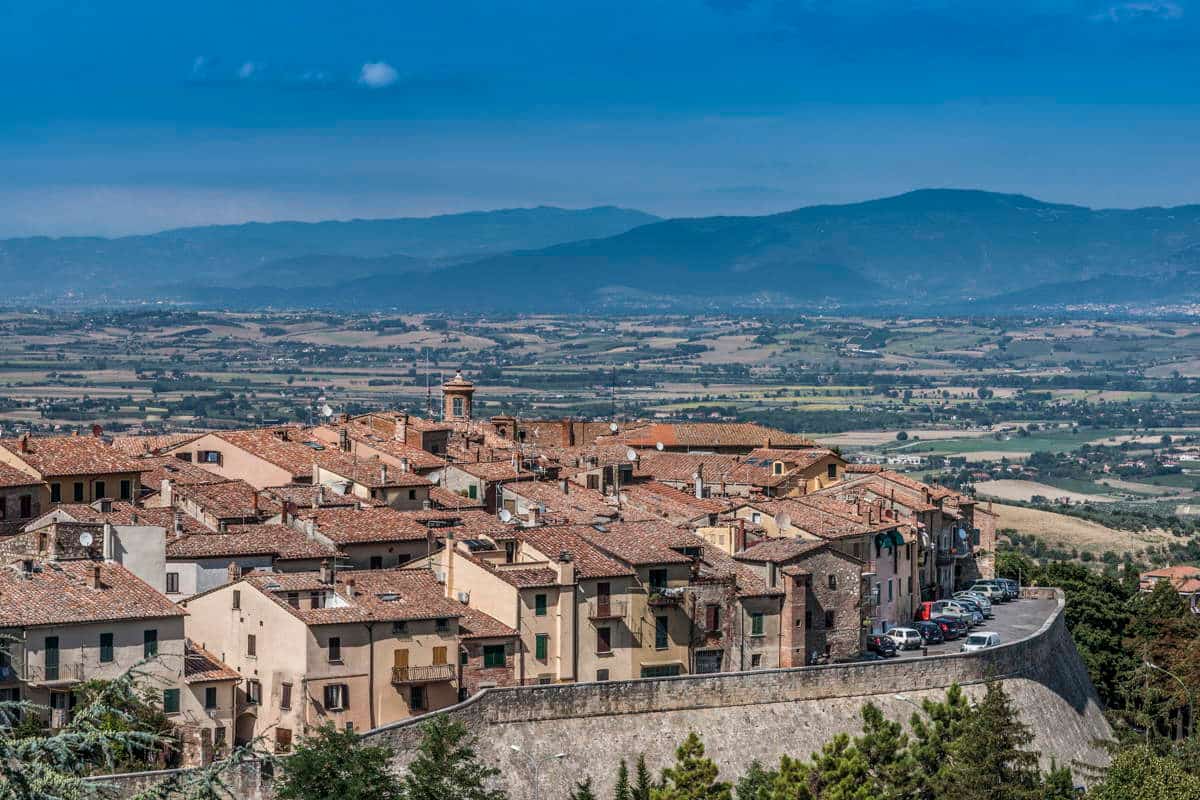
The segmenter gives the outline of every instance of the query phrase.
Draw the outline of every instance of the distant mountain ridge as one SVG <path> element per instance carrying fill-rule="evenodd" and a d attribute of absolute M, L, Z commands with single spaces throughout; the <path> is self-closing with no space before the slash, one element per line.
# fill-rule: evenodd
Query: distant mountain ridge
<path fill-rule="evenodd" d="M 1200 205 L 1122 210 L 1100 210 L 978 190 L 928 189 L 860 203 L 812 206 L 765 216 L 660 219 L 640 212 L 608 207 L 580 211 L 540 208 L 408 220 L 258 224 L 172 231 L 134 239 L 140 248 L 132 259 L 115 244 L 129 240 L 11 240 L 0 243 L 0 275 L 73 273 L 76 282 L 95 271 L 95 285 L 123 296 L 156 296 L 240 308 L 266 306 L 494 310 L 846 308 L 938 310 L 1039 307 L 1095 296 L 1095 302 L 1167 302 L 1194 295 L 1188 277 L 1200 272 Z M 122 276 L 110 274 L 117 263 L 126 265 Z"/>

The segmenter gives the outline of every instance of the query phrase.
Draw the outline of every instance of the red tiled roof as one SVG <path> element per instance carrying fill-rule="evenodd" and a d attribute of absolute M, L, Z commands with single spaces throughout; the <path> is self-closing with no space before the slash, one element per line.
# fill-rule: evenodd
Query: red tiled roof
<path fill-rule="evenodd" d="M 444 509 L 482 509 L 484 505 L 482 499 L 471 499 L 446 489 L 440 486 L 435 485 L 430 488 L 429 497 L 435 506 Z"/>
<path fill-rule="evenodd" d="M 333 585 L 321 582 L 319 573 L 275 573 L 267 575 L 252 574 L 242 579 L 273 599 L 290 613 L 310 625 L 355 623 L 359 622 L 412 620 L 462 617 L 463 605 L 444 597 L 444 588 L 429 571 L 412 569 L 338 571 Z M 342 605 L 313 609 L 302 596 L 298 608 L 287 604 L 287 593 L 335 590 Z"/>
<path fill-rule="evenodd" d="M 458 469 L 482 480 L 492 482 L 523 480 L 531 480 L 535 478 L 535 474 L 523 468 L 515 468 L 511 460 L 502 461 L 457 463 L 452 465 L 450 469 Z"/>
<path fill-rule="evenodd" d="M 610 505 L 599 492 L 578 486 L 569 487 L 568 492 L 564 494 L 558 484 L 532 481 L 524 481 L 513 484 L 506 484 L 503 490 L 506 497 L 511 494 L 521 497 L 528 503 L 544 507 L 546 522 L 552 521 L 589 524 L 598 518 L 604 519 L 611 518 L 617 514 L 616 505 Z"/>
<path fill-rule="evenodd" d="M 98 438 L 89 436 L 72 436 L 68 437 L 28 437 L 26 451 L 22 451 L 21 439 L 0 439 L 0 445 L 28 465 L 44 478 L 62 476 L 94 474 L 135 473 L 141 471 L 138 463 L 121 452 L 110 447 Z"/>
<path fill-rule="evenodd" d="M 373 542 L 388 542 L 425 540 L 430 534 L 430 528 L 389 507 L 340 508 L 300 509 L 296 515 L 303 520 L 313 519 L 319 533 L 339 545 Z"/>
<path fill-rule="evenodd" d="M 38 485 L 43 482 L 37 477 L 7 464 L 0 463 L 0 487 L 17 487 Z"/>
<path fill-rule="evenodd" d="M 658 520 L 624 521 L 594 527 L 579 526 L 578 532 L 598 547 L 626 563 L 636 566 L 679 563 L 689 563 L 691 559 L 674 549 L 676 547 L 695 547 L 704 542 L 690 533 Z"/>
<path fill-rule="evenodd" d="M 141 471 L 140 482 L 144 489 L 159 490 L 164 479 L 169 480 L 176 486 L 221 482 L 225 479 L 195 464 L 183 461 L 172 455 L 162 455 L 160 456 L 149 456 L 136 459 Z"/>
<path fill-rule="evenodd" d="M 227 665 L 213 654 L 188 639 L 185 644 L 184 668 L 183 673 L 184 681 L 190 684 L 210 682 L 241 681 L 242 675 Z"/>
<path fill-rule="evenodd" d="M 0 568 L 0 627 L 26 627 L 112 621 L 181 617 L 186 614 L 183 610 L 123 567 L 112 563 L 86 560 L 46 562 L 26 580 L 15 568 Z M 91 577 L 94 568 L 100 569 L 100 588 L 92 588 Z"/>
<path fill-rule="evenodd" d="M 464 605 L 460 609 L 459 628 L 460 638 L 469 639 L 516 638 L 518 632 L 487 614 L 474 608 Z"/>
<path fill-rule="evenodd" d="M 280 511 L 280 503 L 263 496 L 250 484 L 241 480 L 228 480 L 218 482 L 176 487 L 175 493 L 179 498 L 191 501 L 204 512 L 220 519 L 251 519 L 255 517 L 270 516 Z"/>
<path fill-rule="evenodd" d="M 113 437 L 111 446 L 116 450 L 128 456 L 138 457 L 159 453 L 166 449 L 172 448 L 193 441 L 203 435 L 202 433 L 175 433 L 171 434 L 155 434 L 120 436 Z"/>
<path fill-rule="evenodd" d="M 656 481 L 642 481 L 621 486 L 623 504 L 626 508 L 661 517 L 675 524 L 683 524 L 709 515 L 722 513 L 733 507 L 730 502 L 713 498 L 697 498 L 692 494 Z"/>
<path fill-rule="evenodd" d="M 634 447 L 654 447 L 660 442 L 666 446 L 683 446 L 699 448 L 710 447 L 762 447 L 769 441 L 772 447 L 813 447 L 816 443 L 805 437 L 769 428 L 753 423 L 657 423 L 623 436 L 617 436 Z"/>
<path fill-rule="evenodd" d="M 230 525 L 224 533 L 201 533 L 174 538 L 166 546 L 167 559 L 187 559 L 260 555 L 270 555 L 282 560 L 300 560 L 330 558 L 337 555 L 337 550 L 318 541 L 308 539 L 304 534 L 287 526 L 275 524 Z"/>
<path fill-rule="evenodd" d="M 517 530 L 516 537 L 541 553 L 549 560 L 557 559 L 561 553 L 568 553 L 574 565 L 576 577 L 587 579 L 627 576 L 634 573 L 628 567 L 608 555 L 585 537 L 585 533 L 595 534 L 596 530 L 588 526 L 544 526 Z"/>

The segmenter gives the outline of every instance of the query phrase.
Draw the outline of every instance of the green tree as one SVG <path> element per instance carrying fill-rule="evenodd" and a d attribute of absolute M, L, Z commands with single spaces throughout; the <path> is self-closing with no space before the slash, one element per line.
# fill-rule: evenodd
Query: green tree
<path fill-rule="evenodd" d="M 736 784 L 735 789 L 736 800 L 771 800 L 771 790 L 777 775 L 775 771 L 765 769 L 758 760 L 754 760 Z"/>
<path fill-rule="evenodd" d="M 633 800 L 650 800 L 654 784 L 651 774 L 646 764 L 644 754 L 639 754 L 635 768 L 635 783 L 632 792 L 632 796 Z"/>
<path fill-rule="evenodd" d="M 865 758 L 846 734 L 837 734 L 832 741 L 826 743 L 819 753 L 814 754 L 808 776 L 812 797 L 819 800 L 877 800 L 877 790 L 870 778 L 869 767 Z"/>
<path fill-rule="evenodd" d="M 1187 769 L 1181 759 L 1160 753 L 1146 745 L 1134 745 L 1117 753 L 1100 783 L 1089 792 L 1087 800 L 1194 800 L 1200 796 L 1200 777 Z"/>
<path fill-rule="evenodd" d="M 813 794 L 810 788 L 810 766 L 799 759 L 795 759 L 783 755 L 771 786 L 770 800 L 813 800 Z"/>
<path fill-rule="evenodd" d="M 704 746 L 700 738 L 695 732 L 691 732 L 677 749 L 674 765 L 663 770 L 661 784 L 650 791 L 651 800 L 732 800 L 731 785 L 717 780 L 719 770 L 716 764 L 705 756 Z"/>
<path fill-rule="evenodd" d="M 950 744 L 948 749 L 949 761 L 939 780 L 940 800 L 972 800 L 985 796 L 991 800 L 1033 800 L 1041 795 L 1042 782 L 1036 753 L 1028 749 L 1035 738 L 1029 728 L 1020 721 L 1010 698 L 998 682 L 988 683 L 984 698 L 974 706 L 959 735 Z"/>
<path fill-rule="evenodd" d="M 391 753 L 387 748 L 362 745 L 358 734 L 351 731 L 338 731 L 332 724 L 323 726 L 313 735 L 303 738 L 283 762 L 282 775 L 275 788 L 275 796 L 281 800 L 327 800 L 334 797 L 340 800 L 398 800 L 403 796 L 400 784 L 388 769 Z M 460 795 L 431 794 L 427 797 L 456 797 Z"/>
<path fill-rule="evenodd" d="M 475 741 L 461 722 L 454 721 L 444 714 L 438 714 L 423 725 L 423 737 L 417 749 L 417 755 L 410 765 L 401 783 L 401 796 L 407 800 L 503 800 L 506 796 L 502 790 L 487 788 L 486 784 L 499 774 L 499 770 L 481 763 L 475 750 Z"/>
<path fill-rule="evenodd" d="M 614 792 L 614 800 L 633 800 L 632 788 L 629 781 L 629 771 L 625 759 L 621 759 L 619 764 Z"/>
<path fill-rule="evenodd" d="M 910 749 L 914 759 L 926 768 L 914 774 L 914 796 L 928 800 L 934 800 L 943 772 L 948 767 L 950 747 L 960 735 L 972 711 L 969 701 L 957 684 L 951 684 L 943 701 L 924 700 L 921 707 L 923 714 L 913 714 L 911 721 L 913 743 Z"/>
<path fill-rule="evenodd" d="M 863 734 L 855 739 L 854 746 L 862 755 L 867 767 L 872 797 L 882 800 L 909 798 L 915 794 L 919 783 L 919 766 L 908 751 L 909 740 L 900 723 L 887 720 L 876 705 L 868 703 L 862 707 L 863 724 Z"/>
<path fill-rule="evenodd" d="M 582 781 L 576 783 L 574 788 L 570 794 L 570 800 L 596 800 L 592 785 L 592 781 L 589 776 Z"/>

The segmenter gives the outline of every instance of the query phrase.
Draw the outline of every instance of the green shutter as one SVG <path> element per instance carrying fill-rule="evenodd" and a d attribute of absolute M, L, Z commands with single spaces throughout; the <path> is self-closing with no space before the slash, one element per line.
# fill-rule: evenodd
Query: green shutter
<path fill-rule="evenodd" d="M 149 629 L 144 631 L 144 658 L 152 658 L 158 656 L 158 638 L 156 629 Z"/>
<path fill-rule="evenodd" d="M 546 616 L 547 612 L 547 595 L 543 594 L 537 594 L 535 597 L 535 616 Z"/>
<path fill-rule="evenodd" d="M 546 634 L 537 634 L 535 640 L 535 655 L 538 660 L 545 660 L 548 656 L 548 646 L 549 636 Z"/>
<path fill-rule="evenodd" d="M 111 663 L 114 659 L 114 637 L 113 633 L 102 633 L 100 636 L 99 649 L 100 651 L 99 658 L 102 663 Z"/>
<path fill-rule="evenodd" d="M 756 612 L 751 615 L 752 628 L 751 633 L 752 636 L 760 636 L 764 635 L 764 620 L 762 612 Z"/>
<path fill-rule="evenodd" d="M 163 709 L 164 713 L 178 713 L 180 709 L 180 690 L 176 688 L 165 689 L 163 693 Z"/>

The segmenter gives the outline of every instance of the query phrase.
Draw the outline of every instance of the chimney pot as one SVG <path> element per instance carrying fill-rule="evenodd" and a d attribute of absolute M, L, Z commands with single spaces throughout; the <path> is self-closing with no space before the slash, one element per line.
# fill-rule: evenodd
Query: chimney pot
<path fill-rule="evenodd" d="M 242 574 L 242 568 L 235 562 L 230 562 L 227 568 L 228 579 L 230 583 L 234 582 L 240 579 Z"/>
<path fill-rule="evenodd" d="M 332 564 L 329 559 L 324 559 L 320 565 L 320 581 L 324 584 L 332 584 L 334 580 L 334 574 Z"/>
<path fill-rule="evenodd" d="M 98 564 L 93 564 L 91 571 L 91 587 L 94 589 L 102 589 L 101 572 L 101 566 Z"/>

